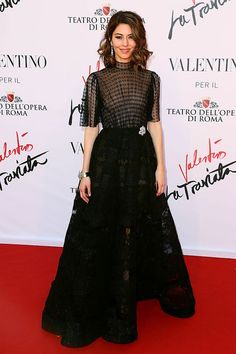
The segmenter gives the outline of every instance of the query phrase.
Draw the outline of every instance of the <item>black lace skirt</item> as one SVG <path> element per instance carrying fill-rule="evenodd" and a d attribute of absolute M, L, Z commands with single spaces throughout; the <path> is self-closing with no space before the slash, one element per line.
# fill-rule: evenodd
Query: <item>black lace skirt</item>
<path fill-rule="evenodd" d="M 164 193 L 157 198 L 155 188 L 155 172 L 157 165 L 156 157 L 151 137 L 148 131 L 142 128 L 104 128 L 99 134 L 94 143 L 90 165 L 92 188 L 92 194 L 88 204 L 83 201 L 77 192 L 75 199 L 71 218 L 66 235 L 55 278 L 52 282 L 42 315 L 42 328 L 61 336 L 61 344 L 73 347 L 85 346 L 101 336 L 106 340 L 116 343 L 128 343 L 134 341 L 137 337 L 136 305 L 138 300 L 154 298 L 159 300 L 163 311 L 178 317 L 188 317 L 194 315 L 195 301 L 188 273 L 172 217 Z"/>

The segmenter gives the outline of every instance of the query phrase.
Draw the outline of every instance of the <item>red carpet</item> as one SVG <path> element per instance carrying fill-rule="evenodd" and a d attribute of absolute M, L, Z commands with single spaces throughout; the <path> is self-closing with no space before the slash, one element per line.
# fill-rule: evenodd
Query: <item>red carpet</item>
<path fill-rule="evenodd" d="M 6 245 L 0 245 L 0 354 L 54 354 L 65 353 L 114 354 L 118 353 L 127 354 L 166 354 L 175 353 L 188 354 L 231 354 L 236 353 L 236 306 L 235 302 L 236 288 L 236 260 L 228 259 L 185 256 L 197 302 L 196 315 L 188 319 L 180 319 L 169 316 L 161 311 L 158 301 L 154 300 L 143 301 L 138 303 L 138 329 L 139 337 L 137 341 L 127 345 L 109 343 L 100 338 L 90 345 L 83 348 L 68 348 L 61 345 L 59 337 L 41 330 L 41 313 L 47 293 L 56 270 L 61 248 L 53 247 Z"/>

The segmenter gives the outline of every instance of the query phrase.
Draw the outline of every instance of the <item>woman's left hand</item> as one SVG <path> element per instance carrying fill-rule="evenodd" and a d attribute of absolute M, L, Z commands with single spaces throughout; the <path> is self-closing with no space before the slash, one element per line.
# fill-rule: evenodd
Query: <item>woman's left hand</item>
<path fill-rule="evenodd" d="M 165 173 L 164 168 L 158 167 L 157 168 L 155 173 L 156 183 L 156 195 L 159 196 L 163 193 L 164 193 L 166 185 L 165 180 Z"/>

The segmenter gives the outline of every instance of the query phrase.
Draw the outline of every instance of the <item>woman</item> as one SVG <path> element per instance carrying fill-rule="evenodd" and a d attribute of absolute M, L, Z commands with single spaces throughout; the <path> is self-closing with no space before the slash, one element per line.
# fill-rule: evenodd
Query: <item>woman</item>
<path fill-rule="evenodd" d="M 138 300 L 154 298 L 158 299 L 163 310 L 168 314 L 179 317 L 188 317 L 193 315 L 195 310 L 195 300 L 173 220 L 164 194 L 165 184 L 165 175 L 159 107 L 160 79 L 156 73 L 146 69 L 146 62 L 152 53 L 147 49 L 146 36 L 141 17 L 131 11 L 119 11 L 111 17 L 103 40 L 98 51 L 104 61 L 105 69 L 89 74 L 84 91 L 81 125 L 85 126 L 83 167 L 80 176 L 79 190 L 75 199 L 72 215 L 65 239 L 56 276 L 52 284 L 43 312 L 42 325 L 44 329 L 62 336 L 61 343 L 66 346 L 79 347 L 89 344 L 99 337 L 114 343 L 128 343 L 137 339 L 136 306 Z M 104 127 L 99 133 L 99 123 Z"/>

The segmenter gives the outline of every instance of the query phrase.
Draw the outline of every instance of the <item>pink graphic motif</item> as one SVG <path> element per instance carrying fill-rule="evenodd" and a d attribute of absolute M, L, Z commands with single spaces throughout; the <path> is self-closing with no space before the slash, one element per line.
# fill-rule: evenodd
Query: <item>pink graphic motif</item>
<path fill-rule="evenodd" d="M 194 0 L 192 0 L 192 1 L 195 6 L 196 1 Z"/>

